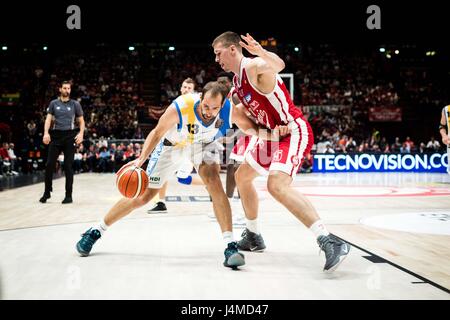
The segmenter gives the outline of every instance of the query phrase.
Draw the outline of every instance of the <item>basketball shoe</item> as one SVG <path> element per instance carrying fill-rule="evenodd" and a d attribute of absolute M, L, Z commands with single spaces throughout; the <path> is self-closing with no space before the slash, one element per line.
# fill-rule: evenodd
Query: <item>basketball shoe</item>
<path fill-rule="evenodd" d="M 317 239 L 317 241 L 320 247 L 321 251 L 324 251 L 325 255 L 326 261 L 323 272 L 333 272 L 347 256 L 350 250 L 350 245 L 331 234 L 327 236 L 320 235 Z"/>
<path fill-rule="evenodd" d="M 151 210 L 150 208 L 147 212 L 150 214 L 153 213 L 167 213 L 167 208 L 164 202 L 160 201 L 158 201 L 154 206 Z"/>
<path fill-rule="evenodd" d="M 239 252 L 238 251 L 238 247 L 236 242 L 230 242 L 224 252 L 225 258 L 224 265 L 225 267 L 229 267 L 236 271 L 237 267 L 241 266 L 245 264 L 245 259 L 243 254 Z"/>
<path fill-rule="evenodd" d="M 95 243 L 101 236 L 101 234 L 99 230 L 90 228 L 86 232 L 81 235 L 82 236 L 81 240 L 77 243 L 76 248 L 80 255 L 83 256 L 88 256 L 92 248 Z"/>
<path fill-rule="evenodd" d="M 263 239 L 261 235 L 252 232 L 246 228 L 245 229 L 242 234 L 242 238 L 238 243 L 238 247 L 240 250 L 256 252 L 262 252 L 265 250 L 266 246 Z"/>

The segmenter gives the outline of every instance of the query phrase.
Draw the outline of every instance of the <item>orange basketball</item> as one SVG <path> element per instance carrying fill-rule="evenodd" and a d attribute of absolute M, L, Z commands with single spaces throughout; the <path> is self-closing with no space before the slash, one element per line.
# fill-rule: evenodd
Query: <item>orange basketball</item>
<path fill-rule="evenodd" d="M 141 168 L 136 167 L 130 163 L 123 166 L 116 174 L 116 185 L 121 194 L 125 197 L 134 199 L 138 197 L 144 193 L 147 188 L 148 184 L 148 177 L 145 171 Z"/>

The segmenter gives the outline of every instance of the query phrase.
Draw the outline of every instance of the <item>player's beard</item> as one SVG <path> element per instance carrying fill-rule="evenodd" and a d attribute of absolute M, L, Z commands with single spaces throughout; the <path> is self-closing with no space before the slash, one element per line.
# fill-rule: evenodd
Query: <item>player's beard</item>
<path fill-rule="evenodd" d="M 212 119 L 212 116 L 208 117 L 207 114 L 203 113 L 202 114 L 202 115 L 204 119 L 209 121 L 210 120 Z"/>
<path fill-rule="evenodd" d="M 208 118 L 207 114 L 202 112 L 202 115 L 203 119 L 204 119 L 209 122 L 210 121 L 214 118 L 216 118 L 211 114 Z"/>

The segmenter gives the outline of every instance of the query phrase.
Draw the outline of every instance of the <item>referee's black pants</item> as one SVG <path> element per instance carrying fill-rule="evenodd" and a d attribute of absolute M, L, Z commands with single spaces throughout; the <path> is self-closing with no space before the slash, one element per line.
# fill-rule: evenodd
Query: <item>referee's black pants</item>
<path fill-rule="evenodd" d="M 62 150 L 64 156 L 64 169 L 66 181 L 65 188 L 66 192 L 66 196 L 72 196 L 73 180 L 73 165 L 75 149 L 76 148 L 75 137 L 79 131 L 76 130 L 53 130 L 50 134 L 51 141 L 49 145 L 45 174 L 45 193 L 48 194 L 52 191 L 52 183 L 53 173 L 56 168 L 56 162 Z"/>

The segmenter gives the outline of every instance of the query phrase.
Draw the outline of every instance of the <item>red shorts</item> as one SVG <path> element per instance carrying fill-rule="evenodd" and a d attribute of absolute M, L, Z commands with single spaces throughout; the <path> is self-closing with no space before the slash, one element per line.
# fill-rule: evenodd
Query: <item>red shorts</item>
<path fill-rule="evenodd" d="M 243 162 L 245 158 L 246 151 L 249 147 L 251 150 L 257 141 L 257 137 L 248 135 L 246 136 L 241 136 L 236 143 L 233 148 L 230 155 L 230 159 L 232 159 L 238 162 Z"/>
<path fill-rule="evenodd" d="M 267 175 L 271 171 L 275 170 L 284 172 L 293 177 L 295 176 L 305 155 L 309 153 L 314 143 L 314 139 L 311 127 L 307 121 L 301 118 L 297 118 L 288 125 L 291 129 L 291 134 L 278 141 L 269 141 L 258 138 L 254 147 L 246 153 L 245 159 L 250 166 L 262 175 Z"/>

